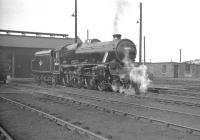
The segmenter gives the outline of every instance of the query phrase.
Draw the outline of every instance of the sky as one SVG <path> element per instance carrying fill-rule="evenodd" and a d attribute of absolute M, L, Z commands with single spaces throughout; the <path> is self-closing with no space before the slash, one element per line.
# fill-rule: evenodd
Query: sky
<path fill-rule="evenodd" d="M 87 30 L 89 30 L 89 38 L 97 38 L 103 41 L 107 41 L 112 40 L 112 36 L 114 33 L 118 33 L 122 34 L 122 38 L 127 38 L 132 40 L 139 49 L 139 25 L 137 22 L 139 19 L 139 3 L 142 2 L 143 8 L 143 34 L 146 38 L 146 61 L 157 62 L 179 62 L 179 50 L 182 49 L 182 61 L 200 59 L 200 15 L 199 17 L 200 9 L 200 2 L 197 0 L 141 0 L 143 1 L 135 0 L 77 0 L 78 6 L 77 19 L 78 17 L 78 35 L 82 41 L 85 41 L 87 37 Z M 74 37 L 74 27 L 75 19 L 71 16 L 75 10 L 74 5 L 74 0 L 0 0 L 0 29 L 26 31 L 41 32 L 60 33 L 69 34 L 69 37 Z M 139 59 L 137 54 L 136 62 Z"/>

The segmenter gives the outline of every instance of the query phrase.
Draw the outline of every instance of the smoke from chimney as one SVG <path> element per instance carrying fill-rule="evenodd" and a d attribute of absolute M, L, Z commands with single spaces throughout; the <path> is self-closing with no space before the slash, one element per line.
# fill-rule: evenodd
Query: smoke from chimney
<path fill-rule="evenodd" d="M 116 7 L 117 6 L 114 19 L 113 25 L 114 29 L 112 30 L 114 30 L 114 34 L 117 33 L 118 33 L 118 26 L 120 19 L 120 15 L 122 15 L 125 7 L 128 6 L 128 2 L 125 0 L 117 0 L 117 1 L 116 5 L 117 3 Z"/>

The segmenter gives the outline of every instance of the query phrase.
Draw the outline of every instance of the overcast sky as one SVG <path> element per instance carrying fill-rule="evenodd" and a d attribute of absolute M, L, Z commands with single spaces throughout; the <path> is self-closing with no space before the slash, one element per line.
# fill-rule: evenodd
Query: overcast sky
<path fill-rule="evenodd" d="M 143 33 L 146 37 L 146 60 L 154 62 L 168 62 L 170 61 L 179 62 L 179 49 L 182 49 L 182 59 L 183 61 L 195 59 L 200 59 L 200 15 L 199 17 L 200 9 L 200 2 L 197 0 L 144 0 L 140 1 L 136 0 L 78 0 L 78 36 L 84 41 L 87 36 L 87 28 L 89 31 L 89 38 L 97 38 L 103 41 L 111 40 L 113 33 L 118 33 L 122 34 L 122 37 L 131 39 L 139 47 L 139 24 L 136 23 L 139 18 L 139 3 L 143 2 Z M 74 0 L 0 0 L 0 29 L 19 30 L 27 31 L 48 32 L 69 34 L 70 37 L 74 37 L 74 18 L 71 16 L 74 11 Z M 117 13 L 118 19 L 118 23 L 115 19 Z"/>

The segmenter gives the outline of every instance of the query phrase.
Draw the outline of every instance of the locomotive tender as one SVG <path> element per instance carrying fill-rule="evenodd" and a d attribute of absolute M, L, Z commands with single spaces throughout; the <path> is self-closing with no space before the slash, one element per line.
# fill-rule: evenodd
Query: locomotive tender
<path fill-rule="evenodd" d="M 89 43 L 73 44 L 64 46 L 59 48 L 59 49 L 36 52 L 33 60 L 32 61 L 32 71 L 35 78 L 38 83 L 43 81 L 50 84 L 63 84 L 69 86 L 81 88 L 82 87 L 90 89 L 97 89 L 101 91 L 107 89 L 111 89 L 118 92 L 120 86 L 121 87 L 126 89 L 131 87 L 135 89 L 137 95 L 139 92 L 139 87 L 140 85 L 130 80 L 129 73 L 125 60 L 128 54 L 128 60 L 132 63 L 134 63 L 136 56 L 136 46 L 131 40 L 127 39 L 121 39 L 121 34 L 115 34 L 112 41 L 102 42 L 96 40 Z"/>

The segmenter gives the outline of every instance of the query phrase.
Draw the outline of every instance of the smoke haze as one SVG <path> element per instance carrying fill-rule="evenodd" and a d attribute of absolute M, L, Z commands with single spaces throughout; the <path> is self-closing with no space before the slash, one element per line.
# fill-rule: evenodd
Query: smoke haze
<path fill-rule="evenodd" d="M 128 6 L 128 2 L 125 0 L 117 0 L 116 7 L 115 15 L 113 23 L 113 30 L 114 34 L 118 33 L 118 27 L 120 19 L 120 17 L 122 14 L 123 16 L 124 8 Z"/>

